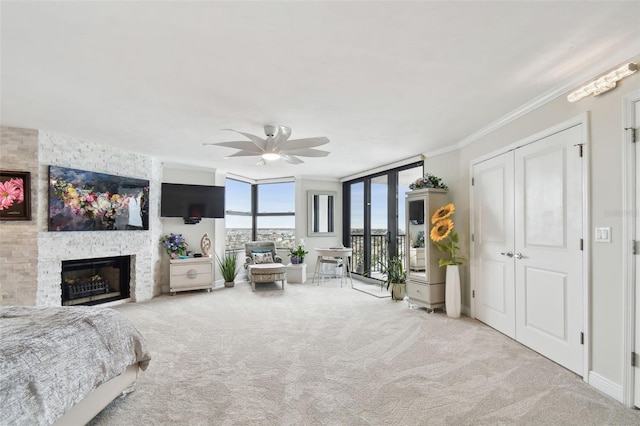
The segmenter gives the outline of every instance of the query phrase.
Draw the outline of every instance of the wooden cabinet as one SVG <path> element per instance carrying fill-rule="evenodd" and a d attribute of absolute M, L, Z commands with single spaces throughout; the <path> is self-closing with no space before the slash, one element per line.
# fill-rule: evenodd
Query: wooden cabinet
<path fill-rule="evenodd" d="M 407 193 L 406 200 L 407 224 L 406 223 L 407 234 L 405 251 L 406 255 L 407 275 L 406 291 L 409 303 L 432 310 L 443 307 L 445 303 L 445 268 L 437 266 L 441 256 L 440 252 L 430 240 L 429 235 L 431 228 L 431 217 L 436 210 L 448 203 L 447 191 L 440 189 L 419 189 Z"/>
<path fill-rule="evenodd" d="M 214 285 L 214 269 L 213 258 L 209 257 L 200 257 L 202 258 L 170 259 L 170 293 L 174 296 L 176 292 L 181 291 L 204 289 L 211 291 Z"/>

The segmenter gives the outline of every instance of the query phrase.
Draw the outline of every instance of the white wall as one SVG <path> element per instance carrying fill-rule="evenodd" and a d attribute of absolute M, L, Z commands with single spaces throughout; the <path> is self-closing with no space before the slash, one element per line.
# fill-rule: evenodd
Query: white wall
<path fill-rule="evenodd" d="M 59 306 L 61 302 L 61 261 L 93 257 L 103 257 L 129 255 L 133 256 L 131 283 L 131 297 L 136 301 L 147 300 L 160 293 L 157 283 L 158 265 L 159 254 L 152 242 L 158 241 L 161 230 L 159 219 L 159 206 L 161 166 L 157 160 L 149 156 L 112 148 L 111 146 L 46 132 L 39 132 L 39 181 L 31 183 L 37 187 L 38 211 L 35 217 L 38 225 L 38 271 L 36 304 L 40 306 Z M 48 232 L 48 165 L 52 165 L 149 180 L 149 231 L 71 232 Z"/>
<path fill-rule="evenodd" d="M 425 169 L 444 177 L 457 204 L 456 221 L 459 232 L 468 236 L 469 224 L 469 192 L 470 184 L 469 167 L 471 160 L 482 156 L 581 114 L 588 113 L 590 118 L 589 141 L 587 148 L 590 152 L 590 205 L 591 227 L 612 227 L 612 243 L 591 243 L 590 287 L 591 299 L 590 313 L 591 323 L 591 363 L 590 378 L 602 383 L 601 390 L 619 399 L 622 393 L 623 373 L 623 364 L 628 358 L 623 352 L 624 309 L 622 271 L 622 249 L 625 239 L 622 234 L 622 216 L 611 215 L 611 211 L 622 211 L 622 141 L 624 136 L 622 110 L 624 96 L 640 87 L 640 72 L 618 83 L 617 89 L 596 97 L 589 97 L 574 103 L 569 103 L 564 95 L 550 102 L 463 148 L 459 152 L 446 154 L 425 160 Z M 469 307 L 468 267 L 464 274 L 465 288 L 464 304 Z M 631 60 L 640 63 L 640 56 Z M 457 162 L 457 168 L 447 168 Z M 450 176 L 455 171 L 458 176 Z"/>
<path fill-rule="evenodd" d="M 172 218 L 161 218 L 162 228 L 162 235 L 175 234 L 182 234 L 188 245 L 188 250 L 197 253 L 201 253 L 200 243 L 204 234 L 208 235 L 212 242 L 216 253 L 222 253 L 224 249 L 224 219 L 202 218 L 198 224 L 185 224 L 183 218 Z M 169 183 L 200 185 L 213 185 L 224 186 L 224 177 L 214 169 L 205 169 L 186 166 L 164 166 L 162 182 Z M 157 246 L 160 252 L 161 264 L 161 283 L 162 293 L 169 293 L 169 255 L 163 250 L 159 242 Z M 216 267 L 216 286 L 221 276 L 219 271 Z"/>
<path fill-rule="evenodd" d="M 296 200 L 296 239 L 299 244 L 300 238 L 304 238 L 305 248 L 309 253 L 305 258 L 305 262 L 307 265 L 307 275 L 311 278 L 316 265 L 317 254 L 314 249 L 317 248 L 338 246 L 342 244 L 342 233 L 343 229 L 342 214 L 342 186 L 340 182 L 336 181 L 302 178 L 298 177 L 296 180 L 295 196 Z M 336 192 L 335 209 L 335 234 L 331 236 L 319 236 L 309 235 L 308 230 L 308 204 L 307 191 L 332 191 Z"/>

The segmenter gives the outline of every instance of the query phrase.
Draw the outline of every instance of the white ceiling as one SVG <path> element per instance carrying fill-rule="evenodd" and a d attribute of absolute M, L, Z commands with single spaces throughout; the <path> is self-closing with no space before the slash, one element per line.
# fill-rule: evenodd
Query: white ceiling
<path fill-rule="evenodd" d="M 167 163 L 221 169 L 253 180 L 304 175 L 331 179 L 343 177 L 419 155 L 437 153 L 471 141 L 479 132 L 512 112 L 562 93 L 640 52 L 640 1 L 622 2 L 474 2 L 334 2 L 188 2 L 122 1 L 100 2 L 1 2 L 1 124 L 44 130 L 152 155 Z M 202 144 L 243 139 L 226 127 L 263 136 L 263 124 L 282 124 L 293 128 L 291 139 L 326 135 L 332 142 L 320 148 L 332 151 L 327 158 L 305 158 L 305 164 L 292 165 L 281 162 L 256 167 L 257 157 L 226 159 L 235 150 Z"/>

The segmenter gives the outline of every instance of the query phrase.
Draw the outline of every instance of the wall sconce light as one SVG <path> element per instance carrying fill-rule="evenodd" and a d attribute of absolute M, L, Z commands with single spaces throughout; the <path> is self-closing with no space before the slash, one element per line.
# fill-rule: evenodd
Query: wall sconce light
<path fill-rule="evenodd" d="M 604 75 L 585 85 L 568 95 L 567 98 L 569 102 L 575 102 L 587 96 L 592 95 L 596 96 L 615 88 L 618 81 L 636 72 L 638 68 L 635 63 L 628 63 Z"/>

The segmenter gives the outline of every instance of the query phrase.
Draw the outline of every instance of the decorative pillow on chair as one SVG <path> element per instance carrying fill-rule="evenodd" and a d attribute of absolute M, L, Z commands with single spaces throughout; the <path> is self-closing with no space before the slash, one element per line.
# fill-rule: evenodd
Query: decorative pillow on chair
<path fill-rule="evenodd" d="M 267 252 L 269 253 L 252 253 L 253 255 L 254 262 L 255 264 L 274 263 L 273 257 L 271 252 Z"/>

